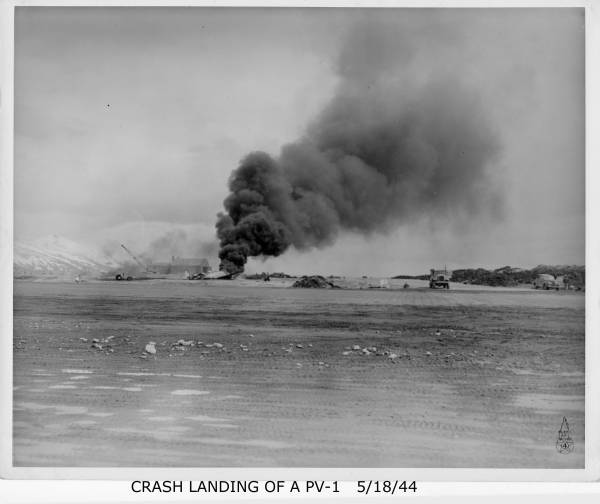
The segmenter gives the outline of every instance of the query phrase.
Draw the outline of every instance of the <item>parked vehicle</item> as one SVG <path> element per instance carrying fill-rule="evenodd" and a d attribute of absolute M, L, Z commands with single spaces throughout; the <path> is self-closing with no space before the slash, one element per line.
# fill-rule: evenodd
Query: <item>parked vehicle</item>
<path fill-rule="evenodd" d="M 446 269 L 441 270 L 437 270 L 431 269 L 429 285 L 430 288 L 442 288 L 449 289 L 449 284 L 451 276 L 451 273 Z"/>
<path fill-rule="evenodd" d="M 560 284 L 554 276 L 550 274 L 539 274 L 533 282 L 533 289 L 541 289 L 548 290 L 552 289 L 559 290 Z"/>

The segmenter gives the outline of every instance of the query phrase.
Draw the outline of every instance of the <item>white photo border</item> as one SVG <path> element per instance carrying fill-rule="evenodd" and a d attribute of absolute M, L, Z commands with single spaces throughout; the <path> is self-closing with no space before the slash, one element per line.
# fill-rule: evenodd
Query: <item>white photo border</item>
<path fill-rule="evenodd" d="M 430 482 L 526 482 L 591 482 L 600 479 L 600 435 L 597 428 L 600 424 L 599 386 L 600 330 L 600 235 L 598 231 L 600 176 L 596 167 L 600 165 L 598 112 L 600 81 L 598 77 L 600 58 L 599 44 L 600 4 L 594 5 L 594 1 L 423 1 L 419 2 L 387 1 L 267 1 L 259 2 L 193 1 L 47 1 L 5 0 L 0 3 L 0 57 L 1 73 L 0 118 L 1 122 L 0 151 L 1 160 L 0 181 L 0 305 L 1 334 L 0 363 L 0 476 L 8 479 L 161 480 L 189 480 L 206 479 L 311 480 L 398 479 L 398 468 L 128 468 L 14 467 L 12 460 L 12 306 L 13 218 L 14 32 L 14 8 L 24 6 L 222 6 L 238 7 L 257 6 L 280 7 L 491 7 L 580 7 L 585 9 L 586 41 L 586 276 L 585 410 L 585 469 L 466 469 L 402 468 L 402 479 Z M 98 495 L 95 490 L 88 495 Z"/>

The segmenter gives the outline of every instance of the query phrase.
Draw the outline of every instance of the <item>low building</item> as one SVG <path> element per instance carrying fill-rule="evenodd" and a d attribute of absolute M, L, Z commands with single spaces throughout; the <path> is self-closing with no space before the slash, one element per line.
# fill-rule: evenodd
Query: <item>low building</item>
<path fill-rule="evenodd" d="M 187 271 L 191 276 L 200 273 L 206 274 L 211 271 L 209 263 L 206 258 L 182 258 L 173 256 L 170 262 L 160 262 L 154 263 L 149 267 L 155 272 L 161 274 L 179 274 L 184 275 Z"/>

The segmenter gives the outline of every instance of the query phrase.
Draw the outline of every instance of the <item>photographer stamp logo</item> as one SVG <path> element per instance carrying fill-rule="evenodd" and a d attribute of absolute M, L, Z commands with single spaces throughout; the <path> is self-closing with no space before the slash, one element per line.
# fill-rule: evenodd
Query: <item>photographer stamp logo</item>
<path fill-rule="evenodd" d="M 563 417 L 562 423 L 560 428 L 558 432 L 558 437 L 556 443 L 556 448 L 559 453 L 563 454 L 567 454 L 572 452 L 574 448 L 574 443 L 570 433 L 569 425 L 566 417 Z"/>

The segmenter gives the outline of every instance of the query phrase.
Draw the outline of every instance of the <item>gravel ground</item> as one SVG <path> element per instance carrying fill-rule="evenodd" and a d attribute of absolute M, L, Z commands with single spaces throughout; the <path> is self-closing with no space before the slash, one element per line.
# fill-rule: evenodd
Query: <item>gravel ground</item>
<path fill-rule="evenodd" d="M 87 283 L 15 282 L 14 333 L 13 459 L 16 466 L 271 466 L 580 468 L 584 467 L 584 297 L 581 293 L 467 288 L 433 291 L 425 288 L 389 289 L 316 290 L 287 288 L 290 280 L 266 282 L 243 280 L 227 282 L 91 282 Z M 561 455 L 554 445 L 564 415 L 568 419 L 575 450 Z"/>

